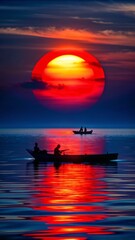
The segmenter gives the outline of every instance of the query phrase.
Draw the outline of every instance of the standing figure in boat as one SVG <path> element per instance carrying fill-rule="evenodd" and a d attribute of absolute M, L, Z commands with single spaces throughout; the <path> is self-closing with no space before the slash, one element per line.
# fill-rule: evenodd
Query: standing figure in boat
<path fill-rule="evenodd" d="M 84 131 L 84 133 L 87 133 L 87 128 L 85 126 Z"/>

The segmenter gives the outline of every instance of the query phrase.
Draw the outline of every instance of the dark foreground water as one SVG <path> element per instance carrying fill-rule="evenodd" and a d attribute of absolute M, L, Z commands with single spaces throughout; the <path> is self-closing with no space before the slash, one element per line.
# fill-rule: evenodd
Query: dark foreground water
<path fill-rule="evenodd" d="M 107 240 L 127 240 L 135 238 L 135 195 L 134 191 L 135 175 L 135 130 L 101 129 L 95 129 L 93 134 L 89 136 L 77 136 L 72 133 L 72 129 L 39 129 L 31 130 L 22 129 L 18 130 L 0 130 L 0 145 L 1 149 L 0 156 L 0 235 L 1 239 L 21 239 L 59 240 L 98 240 L 102 239 Z M 62 148 L 69 148 L 66 154 L 71 153 L 88 153 L 119 152 L 119 157 L 115 164 L 110 166 L 106 166 L 82 164 L 62 164 L 59 168 L 55 168 L 53 164 L 49 164 L 41 163 L 37 166 L 33 165 L 31 158 L 25 149 L 32 148 L 36 140 L 42 149 L 46 148 L 51 152 L 59 142 Z"/>

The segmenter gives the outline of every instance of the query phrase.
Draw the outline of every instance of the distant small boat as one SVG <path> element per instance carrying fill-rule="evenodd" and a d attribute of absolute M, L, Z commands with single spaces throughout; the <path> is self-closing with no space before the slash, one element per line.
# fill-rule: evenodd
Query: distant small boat
<path fill-rule="evenodd" d="M 93 130 L 86 131 L 74 130 L 73 129 L 73 133 L 76 134 L 81 134 L 79 135 L 88 134 L 92 134 L 93 132 Z"/>
<path fill-rule="evenodd" d="M 58 161 L 58 162 L 65 163 L 83 163 L 98 164 L 108 164 L 112 162 L 110 161 L 118 158 L 118 153 L 114 153 L 96 154 L 91 154 L 75 155 L 71 155 L 65 154 L 58 157 L 57 157 L 53 154 L 47 154 L 43 151 L 39 151 L 41 152 L 35 154 L 34 150 L 26 149 L 29 154 L 33 157 L 36 162 L 44 161 L 45 162 L 52 162 L 54 163 Z"/>

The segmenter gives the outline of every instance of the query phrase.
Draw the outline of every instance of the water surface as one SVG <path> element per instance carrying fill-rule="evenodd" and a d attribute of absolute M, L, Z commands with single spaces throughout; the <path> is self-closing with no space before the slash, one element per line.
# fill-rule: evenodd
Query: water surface
<path fill-rule="evenodd" d="M 135 235 L 134 229 L 135 223 L 134 211 L 135 207 L 134 181 L 135 179 L 135 130 L 129 129 L 95 129 L 93 135 L 80 136 L 72 134 L 72 129 L 13 129 L 11 130 L 0 130 L 0 141 L 1 148 L 0 157 L 0 228 L 0 236 L 4 239 L 31 239 L 52 240 L 56 239 L 65 240 L 95 240 L 99 239 L 112 240 L 123 240 L 134 239 Z M 31 156 L 26 152 L 26 148 L 33 148 L 35 142 L 38 142 L 41 149 L 46 149 L 52 152 L 55 146 L 59 143 L 63 149 L 70 149 L 65 153 L 76 154 L 114 152 L 119 152 L 119 157 L 114 165 L 107 166 L 83 164 L 62 164 L 58 169 L 51 163 L 47 164 L 43 163 L 36 165 L 33 164 Z"/>

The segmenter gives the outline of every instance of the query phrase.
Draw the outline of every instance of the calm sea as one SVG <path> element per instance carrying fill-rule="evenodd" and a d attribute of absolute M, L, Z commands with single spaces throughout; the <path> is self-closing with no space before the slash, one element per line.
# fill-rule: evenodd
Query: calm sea
<path fill-rule="evenodd" d="M 0 194 L 0 235 L 1 239 L 18 239 L 63 240 L 127 240 L 135 238 L 135 194 L 134 190 L 135 176 L 135 130 L 131 129 L 94 129 L 93 135 L 80 136 L 72 134 L 72 129 L 9 129 L 7 130 L 0 130 Z M 41 162 L 36 168 L 33 164 L 31 156 L 27 153 L 26 148 L 32 149 L 35 142 L 38 142 L 41 149 L 46 149 L 51 152 L 57 144 L 61 144 L 61 149 L 69 149 L 66 154 L 74 154 L 78 153 L 82 154 L 93 153 L 118 152 L 119 156 L 114 165 L 108 166 L 81 164 L 63 164 L 57 169 L 52 163 L 46 164 Z"/>

